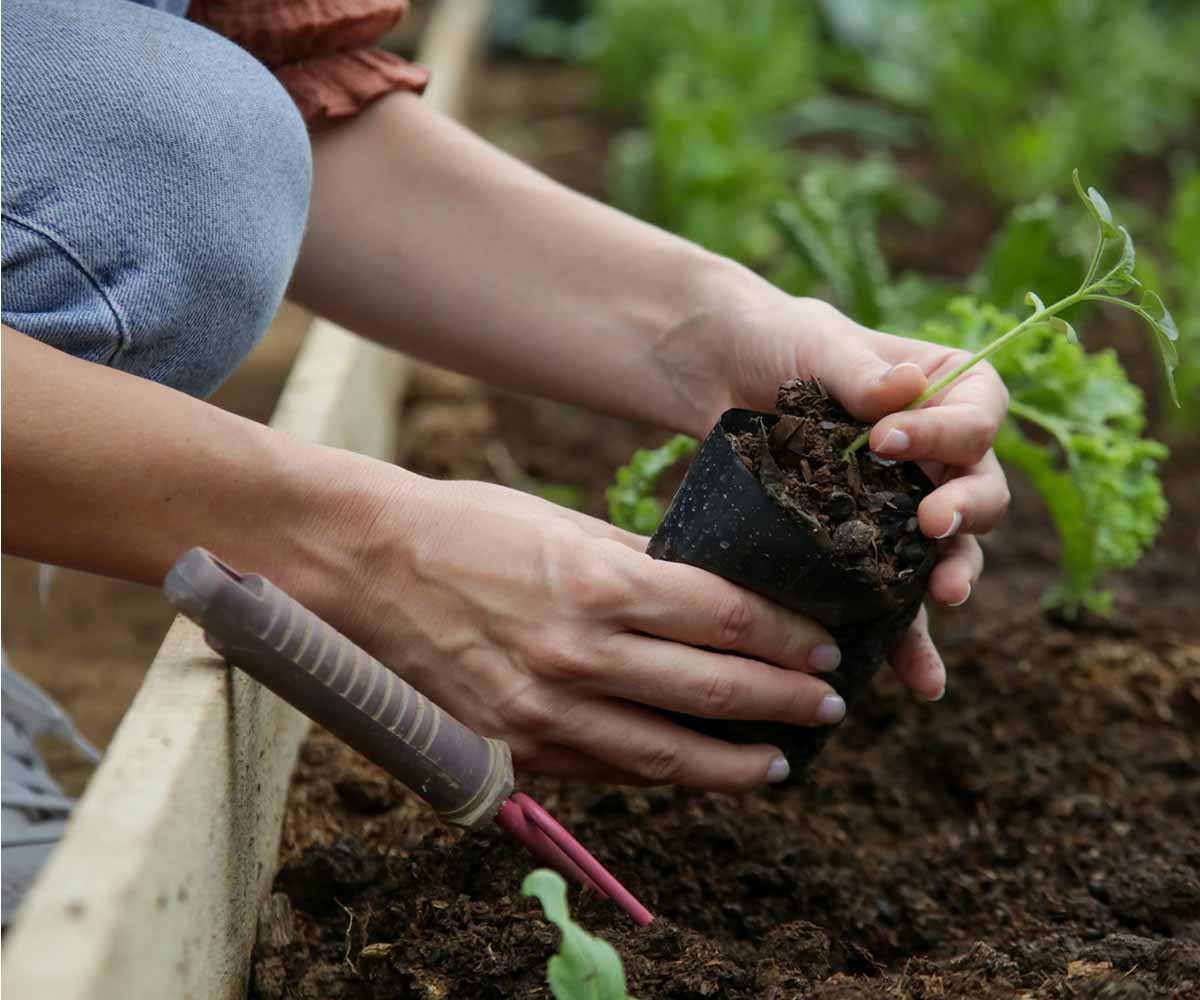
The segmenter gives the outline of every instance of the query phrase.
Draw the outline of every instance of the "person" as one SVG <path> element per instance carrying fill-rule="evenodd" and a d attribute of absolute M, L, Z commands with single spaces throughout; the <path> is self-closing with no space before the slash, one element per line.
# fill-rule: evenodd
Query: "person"
<path fill-rule="evenodd" d="M 3 548 L 20 556 L 156 585 L 183 550 L 202 544 L 236 567 L 265 574 L 470 726 L 509 742 L 519 767 L 570 778 L 736 791 L 787 777 L 787 763 L 773 746 L 727 744 L 669 722 L 658 710 L 819 726 L 839 722 L 846 706 L 820 675 L 838 665 L 837 646 L 821 626 L 696 568 L 650 560 L 643 538 L 529 495 L 485 483 L 431 481 L 381 461 L 297 440 L 202 402 L 260 337 L 284 295 L 350 329 L 422 359 L 504 386 L 702 437 L 728 406 L 771 409 L 778 384 L 797 375 L 816 376 L 855 417 L 876 422 L 869 445 L 880 456 L 926 462 L 941 483 L 917 511 L 922 532 L 944 542 L 929 588 L 935 602 L 965 602 L 983 566 L 976 538 L 1001 517 L 1009 496 L 991 444 L 1007 403 L 995 371 L 981 364 L 921 410 L 896 412 L 962 359 L 955 351 L 864 328 L 821 301 L 789 297 L 743 267 L 554 183 L 421 104 L 424 71 L 370 47 L 404 10 L 398 0 L 331 0 L 323 5 L 195 0 L 187 21 L 184 0 L 8 0 L 3 35 Z M 921 698 L 941 698 L 946 676 L 922 613 L 890 658 L 897 673 Z"/>

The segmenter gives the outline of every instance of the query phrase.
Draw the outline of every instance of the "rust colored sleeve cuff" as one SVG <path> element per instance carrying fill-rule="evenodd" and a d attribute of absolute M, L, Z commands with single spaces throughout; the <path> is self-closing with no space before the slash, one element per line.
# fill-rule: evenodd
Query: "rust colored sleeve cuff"
<path fill-rule="evenodd" d="M 374 45 L 407 12 L 408 0 L 192 0 L 187 16 L 246 49 L 269 68 L 295 100 L 306 122 L 311 126 L 355 115 L 371 102 L 396 90 L 422 93 L 428 81 L 428 71 Z"/>
<path fill-rule="evenodd" d="M 380 49 L 361 49 L 312 57 L 274 67 L 274 73 L 297 104 L 306 122 L 310 127 L 355 115 L 374 100 L 396 91 L 423 92 L 429 79 L 429 70 Z"/>

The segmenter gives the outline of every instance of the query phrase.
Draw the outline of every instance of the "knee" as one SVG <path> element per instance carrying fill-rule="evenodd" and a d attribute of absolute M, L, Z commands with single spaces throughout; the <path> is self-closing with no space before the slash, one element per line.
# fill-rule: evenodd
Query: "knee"
<path fill-rule="evenodd" d="M 306 129 L 292 101 L 266 69 L 243 50 L 194 24 L 131 5 L 122 12 L 110 45 L 90 45 L 78 72 L 36 94 L 17 95 L 33 104 L 5 102 L 3 128 L 19 151 L 36 150 L 36 156 L 5 158 L 5 215 L 26 229 L 15 260 L 7 252 L 5 286 L 5 320 L 21 329 L 23 311 L 30 314 L 26 331 L 71 351 L 201 396 L 211 392 L 255 344 L 280 303 L 298 253 L 306 218 L 311 178 L 311 151 Z M 48 4 L 59 21 L 29 32 L 71 31 L 91 3 Z M 75 271 L 76 281 L 37 280 L 38 271 Z M 5 45 L 4 63 L 23 58 L 17 44 Z M 73 320 L 56 329 L 55 316 L 69 309 Z M 92 92 L 83 95 L 69 85 L 82 77 Z M 95 337 L 79 336 L 94 312 Z M 54 45 L 53 38 L 24 39 L 27 44 Z M 53 299 L 70 284 L 69 302 Z"/>

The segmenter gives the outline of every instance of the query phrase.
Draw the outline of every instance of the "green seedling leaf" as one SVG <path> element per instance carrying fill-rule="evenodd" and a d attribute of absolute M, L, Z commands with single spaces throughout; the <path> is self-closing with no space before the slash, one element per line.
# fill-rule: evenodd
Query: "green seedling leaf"
<path fill-rule="evenodd" d="M 1038 295 L 1032 291 L 1027 292 L 1024 300 L 1026 304 L 1030 306 L 1039 312 L 1044 312 L 1046 308 L 1044 303 Z"/>
<path fill-rule="evenodd" d="M 558 927 L 562 934 L 559 952 L 549 960 L 546 979 L 556 1000 L 627 1000 L 625 976 L 620 956 L 609 943 L 588 933 L 572 920 L 568 912 L 566 883 L 560 875 L 548 869 L 539 869 L 528 875 L 521 886 L 523 895 L 537 898 L 541 903 L 546 919 Z"/>
<path fill-rule="evenodd" d="M 1102 195 L 1093 187 L 1083 188 L 1078 169 L 1074 169 L 1072 177 L 1075 189 L 1099 227 L 1102 238 L 1107 239 L 1117 239 L 1120 235 L 1118 229 L 1114 224 L 1111 210 Z"/>
<path fill-rule="evenodd" d="M 1073 344 L 1077 344 L 1079 341 L 1078 335 L 1072 325 L 1060 317 L 1055 316 L 1048 319 L 1048 325 L 1056 331 L 1065 335 L 1068 341 Z"/>
<path fill-rule="evenodd" d="M 1108 265 L 1108 270 L 1096 285 L 1104 290 L 1119 295 L 1123 294 L 1141 285 L 1134 273 L 1136 265 L 1136 252 L 1132 238 L 1125 226 L 1117 226 L 1118 234 L 1117 241 L 1102 248 L 1102 258 L 1111 255 L 1112 263 Z"/>
<path fill-rule="evenodd" d="M 1175 379 L 1175 371 L 1179 361 L 1178 343 L 1179 339 L 1179 331 L 1174 319 L 1158 294 L 1151 290 L 1145 289 L 1136 310 L 1147 322 L 1154 333 L 1164 367 L 1165 377 L 1171 397 L 1176 407 L 1180 407 L 1181 403 Z"/>

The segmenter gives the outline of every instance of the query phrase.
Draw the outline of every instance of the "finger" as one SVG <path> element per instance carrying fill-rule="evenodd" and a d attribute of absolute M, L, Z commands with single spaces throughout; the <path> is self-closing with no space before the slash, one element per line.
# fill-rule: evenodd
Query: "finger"
<path fill-rule="evenodd" d="M 1011 500 L 1005 476 L 993 451 L 989 451 L 978 464 L 947 480 L 922 501 L 918 508 L 918 518 L 922 532 L 928 537 L 942 539 L 961 533 L 984 534 L 992 529 L 1005 513 Z"/>
<path fill-rule="evenodd" d="M 983 409 L 973 405 L 954 403 L 891 414 L 881 419 L 871 430 L 870 448 L 877 455 L 891 459 L 916 461 L 931 460 L 958 467 L 973 466 L 982 460 L 992 445 L 999 423 Z"/>
<path fill-rule="evenodd" d="M 567 508 L 551 504 L 554 513 L 576 524 L 593 537 L 612 540 L 640 554 L 645 552 L 650 538 L 620 528 L 601 519 Z"/>
<path fill-rule="evenodd" d="M 794 671 L 782 670 L 755 660 L 698 649 L 645 636 L 628 633 L 612 637 L 603 644 L 600 665 L 586 683 L 590 691 L 676 712 L 714 719 L 766 720 L 804 726 L 825 725 L 838 723 L 845 716 L 846 704 L 831 686 L 815 677 Z"/>
<path fill-rule="evenodd" d="M 869 422 L 903 407 L 919 396 L 927 388 L 927 378 L 921 366 L 911 361 L 888 362 L 869 346 L 877 336 L 828 304 L 814 299 L 801 299 L 801 304 L 810 327 L 799 341 L 798 370 L 815 375 L 834 398 L 856 418 Z"/>
<path fill-rule="evenodd" d="M 634 775 L 639 783 L 654 785 L 670 784 L 716 791 L 740 791 L 783 780 L 788 774 L 787 761 L 777 748 L 764 745 L 738 745 L 702 735 L 668 720 L 648 709 L 612 701 L 588 702 L 588 725 L 570 724 L 568 728 L 575 736 L 570 742 L 570 748 L 616 769 Z"/>
<path fill-rule="evenodd" d="M 908 631 L 890 653 L 890 660 L 900 680 L 926 700 L 937 701 L 944 696 L 946 685 L 946 673 L 944 664 L 929 634 L 926 610 L 922 607 Z"/>
<path fill-rule="evenodd" d="M 934 600 L 951 607 L 957 607 L 965 603 L 970 596 L 973 586 L 982 572 L 984 561 L 982 549 L 973 535 L 962 535 L 952 539 L 947 543 L 931 576 L 929 591 Z"/>
<path fill-rule="evenodd" d="M 680 563 L 647 560 L 637 569 L 634 588 L 636 592 L 621 621 L 629 628 L 675 642 L 744 654 L 787 669 L 821 672 L 837 668 L 841 657 L 833 637 L 819 624 L 703 570 Z"/>
<path fill-rule="evenodd" d="M 977 409 L 986 416 L 988 420 L 998 426 L 1007 413 L 1009 394 L 1004 382 L 990 364 L 984 362 L 976 365 L 960 376 L 945 389 L 923 405 L 931 410 L 946 405 L 967 405 Z M 943 373 L 948 374 L 962 364 L 969 356 L 966 352 L 958 351 L 950 353 L 937 370 L 938 375 Z"/>

